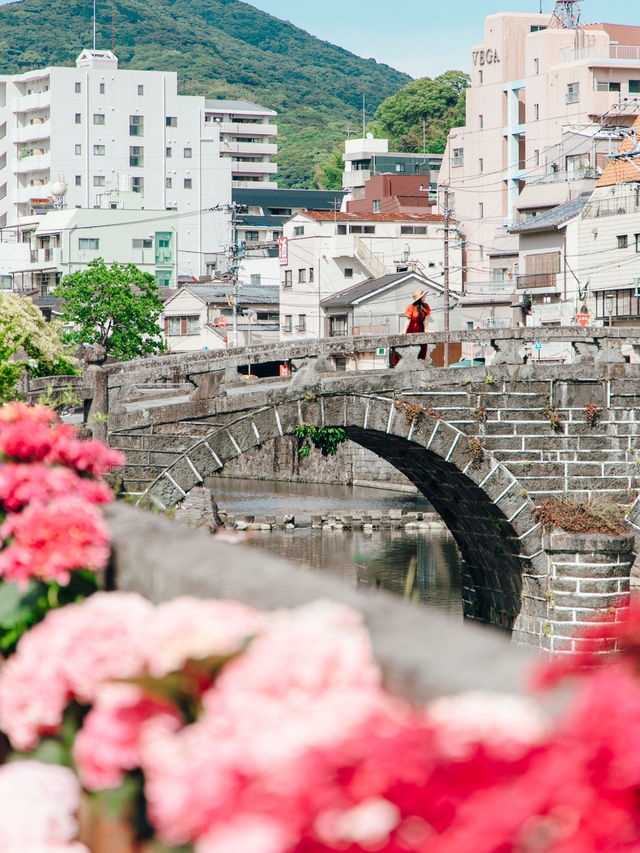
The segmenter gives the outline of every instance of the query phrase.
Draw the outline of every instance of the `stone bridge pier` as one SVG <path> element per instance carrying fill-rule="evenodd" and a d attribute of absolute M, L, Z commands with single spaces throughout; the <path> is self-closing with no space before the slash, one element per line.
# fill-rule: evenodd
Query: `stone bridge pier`
<path fill-rule="evenodd" d="M 98 399 L 109 415 L 105 429 L 110 443 L 127 453 L 124 489 L 139 502 L 150 503 L 163 510 L 184 500 L 191 490 L 239 455 L 252 454 L 258 466 L 261 445 L 293 433 L 302 424 L 344 428 L 351 440 L 388 461 L 411 480 L 439 512 L 456 541 L 463 560 L 462 596 L 466 618 L 508 630 L 516 643 L 558 652 L 574 649 L 578 632 L 628 596 L 636 533 L 640 533 L 640 504 L 630 512 L 630 536 L 606 537 L 545 533 L 536 519 L 535 507 L 548 497 L 601 498 L 630 507 L 637 499 L 640 439 L 640 330 L 555 328 L 451 333 L 448 340 L 485 346 L 486 366 L 442 369 L 416 358 L 422 342 L 431 348 L 445 339 L 442 334 L 327 340 L 207 354 L 171 356 L 109 366 L 91 375 L 96 394 L 89 392 L 85 408 L 91 413 Z M 277 361 L 292 363 L 300 369 L 291 377 L 276 377 L 248 382 L 237 375 L 242 365 Z M 382 346 L 399 349 L 403 359 L 396 370 L 360 370 L 360 358 Z M 541 363 L 532 357 L 535 339 L 559 346 L 562 355 Z M 336 371 L 336 359 L 347 364 L 347 371 Z"/>

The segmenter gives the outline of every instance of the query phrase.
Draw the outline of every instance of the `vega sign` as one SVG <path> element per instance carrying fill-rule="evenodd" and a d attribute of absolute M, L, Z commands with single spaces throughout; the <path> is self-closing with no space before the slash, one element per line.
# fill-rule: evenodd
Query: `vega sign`
<path fill-rule="evenodd" d="M 476 50 L 472 51 L 472 60 L 474 66 L 482 66 L 500 63 L 500 58 L 497 50 L 489 48 L 487 49 Z"/>

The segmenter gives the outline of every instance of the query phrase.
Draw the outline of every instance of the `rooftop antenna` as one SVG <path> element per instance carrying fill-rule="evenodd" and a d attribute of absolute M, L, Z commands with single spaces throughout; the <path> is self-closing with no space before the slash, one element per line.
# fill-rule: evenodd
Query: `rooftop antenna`
<path fill-rule="evenodd" d="M 550 28 L 579 29 L 582 25 L 581 19 L 580 4 L 581 0 L 556 0 L 555 8 L 553 14 L 550 24 Z"/>

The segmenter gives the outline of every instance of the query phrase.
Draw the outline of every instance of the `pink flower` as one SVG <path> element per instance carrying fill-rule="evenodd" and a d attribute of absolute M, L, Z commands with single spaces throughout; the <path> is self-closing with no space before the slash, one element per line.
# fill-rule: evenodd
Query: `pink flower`
<path fill-rule="evenodd" d="M 68 702 L 73 698 L 82 704 L 89 704 L 95 699 L 99 685 L 111 679 L 132 677 L 142 671 L 144 666 L 143 626 L 153 607 L 140 595 L 124 593 L 97 593 L 81 603 L 50 611 L 44 620 L 21 638 L 16 652 L 0 670 L 0 726 L 16 749 L 23 750 L 33 748 L 41 735 L 56 731 Z"/>
<path fill-rule="evenodd" d="M 54 498 L 80 495 L 90 503 L 106 504 L 114 498 L 108 483 L 100 482 L 78 476 L 73 470 L 59 466 L 53 467 L 37 463 L 9 463 L 0 467 L 0 502 L 7 511 L 17 511 L 34 501 L 44 503 Z"/>
<path fill-rule="evenodd" d="M 145 639 L 147 669 L 152 676 L 160 677 L 172 671 L 180 669 L 188 659 L 201 659 L 212 656 L 225 656 L 238 651 L 247 638 L 258 632 L 263 620 L 257 612 L 237 602 L 206 600 L 182 597 L 158 606 L 148 623 Z"/>
<path fill-rule="evenodd" d="M 83 786 L 89 790 L 116 788 L 122 783 L 125 771 L 136 769 L 140 765 L 139 742 L 146 729 L 153 727 L 154 731 L 174 731 L 180 725 L 180 717 L 176 709 L 166 701 L 143 695 L 137 687 L 125 684 L 107 684 L 99 688 L 97 698 L 74 742 L 73 754 Z"/>
<path fill-rule="evenodd" d="M 35 761 L 18 761 L 0 766 L 0 849 L 5 853 L 24 853 L 28 851 L 71 851 L 84 849 L 70 843 L 77 833 L 75 814 L 79 806 L 80 790 L 72 771 L 67 768 Z"/>
<path fill-rule="evenodd" d="M 0 538 L 11 541 L 0 553 L 0 574 L 6 581 L 16 581 L 25 586 L 31 576 L 67 585 L 71 570 L 84 568 L 95 571 L 105 568 L 109 558 L 109 532 L 99 513 L 80 496 L 71 496 L 51 500 L 47 505 L 35 501 L 19 513 L 10 513 L 0 527 Z"/>
<path fill-rule="evenodd" d="M 251 851 L 251 853 L 285 853 L 292 849 L 292 839 L 290 834 L 283 825 L 271 819 L 268 815 L 240 814 L 232 817 L 230 821 L 220 824 L 199 839 L 195 846 L 195 853 L 239 853 L 239 851 Z"/>
<path fill-rule="evenodd" d="M 75 430 L 62 432 L 62 428 L 58 427 L 52 448 L 46 459 L 51 464 L 61 464 L 95 477 L 101 477 L 115 468 L 122 467 L 125 463 L 124 456 L 119 452 L 99 442 L 88 440 L 79 440 L 75 435 Z"/>

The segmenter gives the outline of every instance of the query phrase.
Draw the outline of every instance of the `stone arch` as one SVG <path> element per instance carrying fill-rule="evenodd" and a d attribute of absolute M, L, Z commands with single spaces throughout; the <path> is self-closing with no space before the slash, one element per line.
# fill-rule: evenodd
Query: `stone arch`
<path fill-rule="evenodd" d="M 334 394 L 309 396 L 265 406 L 209 433 L 164 470 L 148 488 L 139 501 L 149 500 L 163 510 L 175 504 L 230 460 L 268 440 L 293 433 L 296 426 L 305 423 L 345 428 L 349 438 L 384 458 L 406 475 L 435 507 L 447 525 L 461 551 L 463 562 L 463 604 L 466 617 L 512 630 L 519 642 L 537 645 L 541 632 L 541 617 L 546 611 L 547 559 L 542 547 L 542 531 L 533 513 L 534 506 L 520 482 L 488 452 L 483 451 L 481 458 L 472 458 L 469 436 L 428 410 L 394 401 L 386 395 Z"/>

